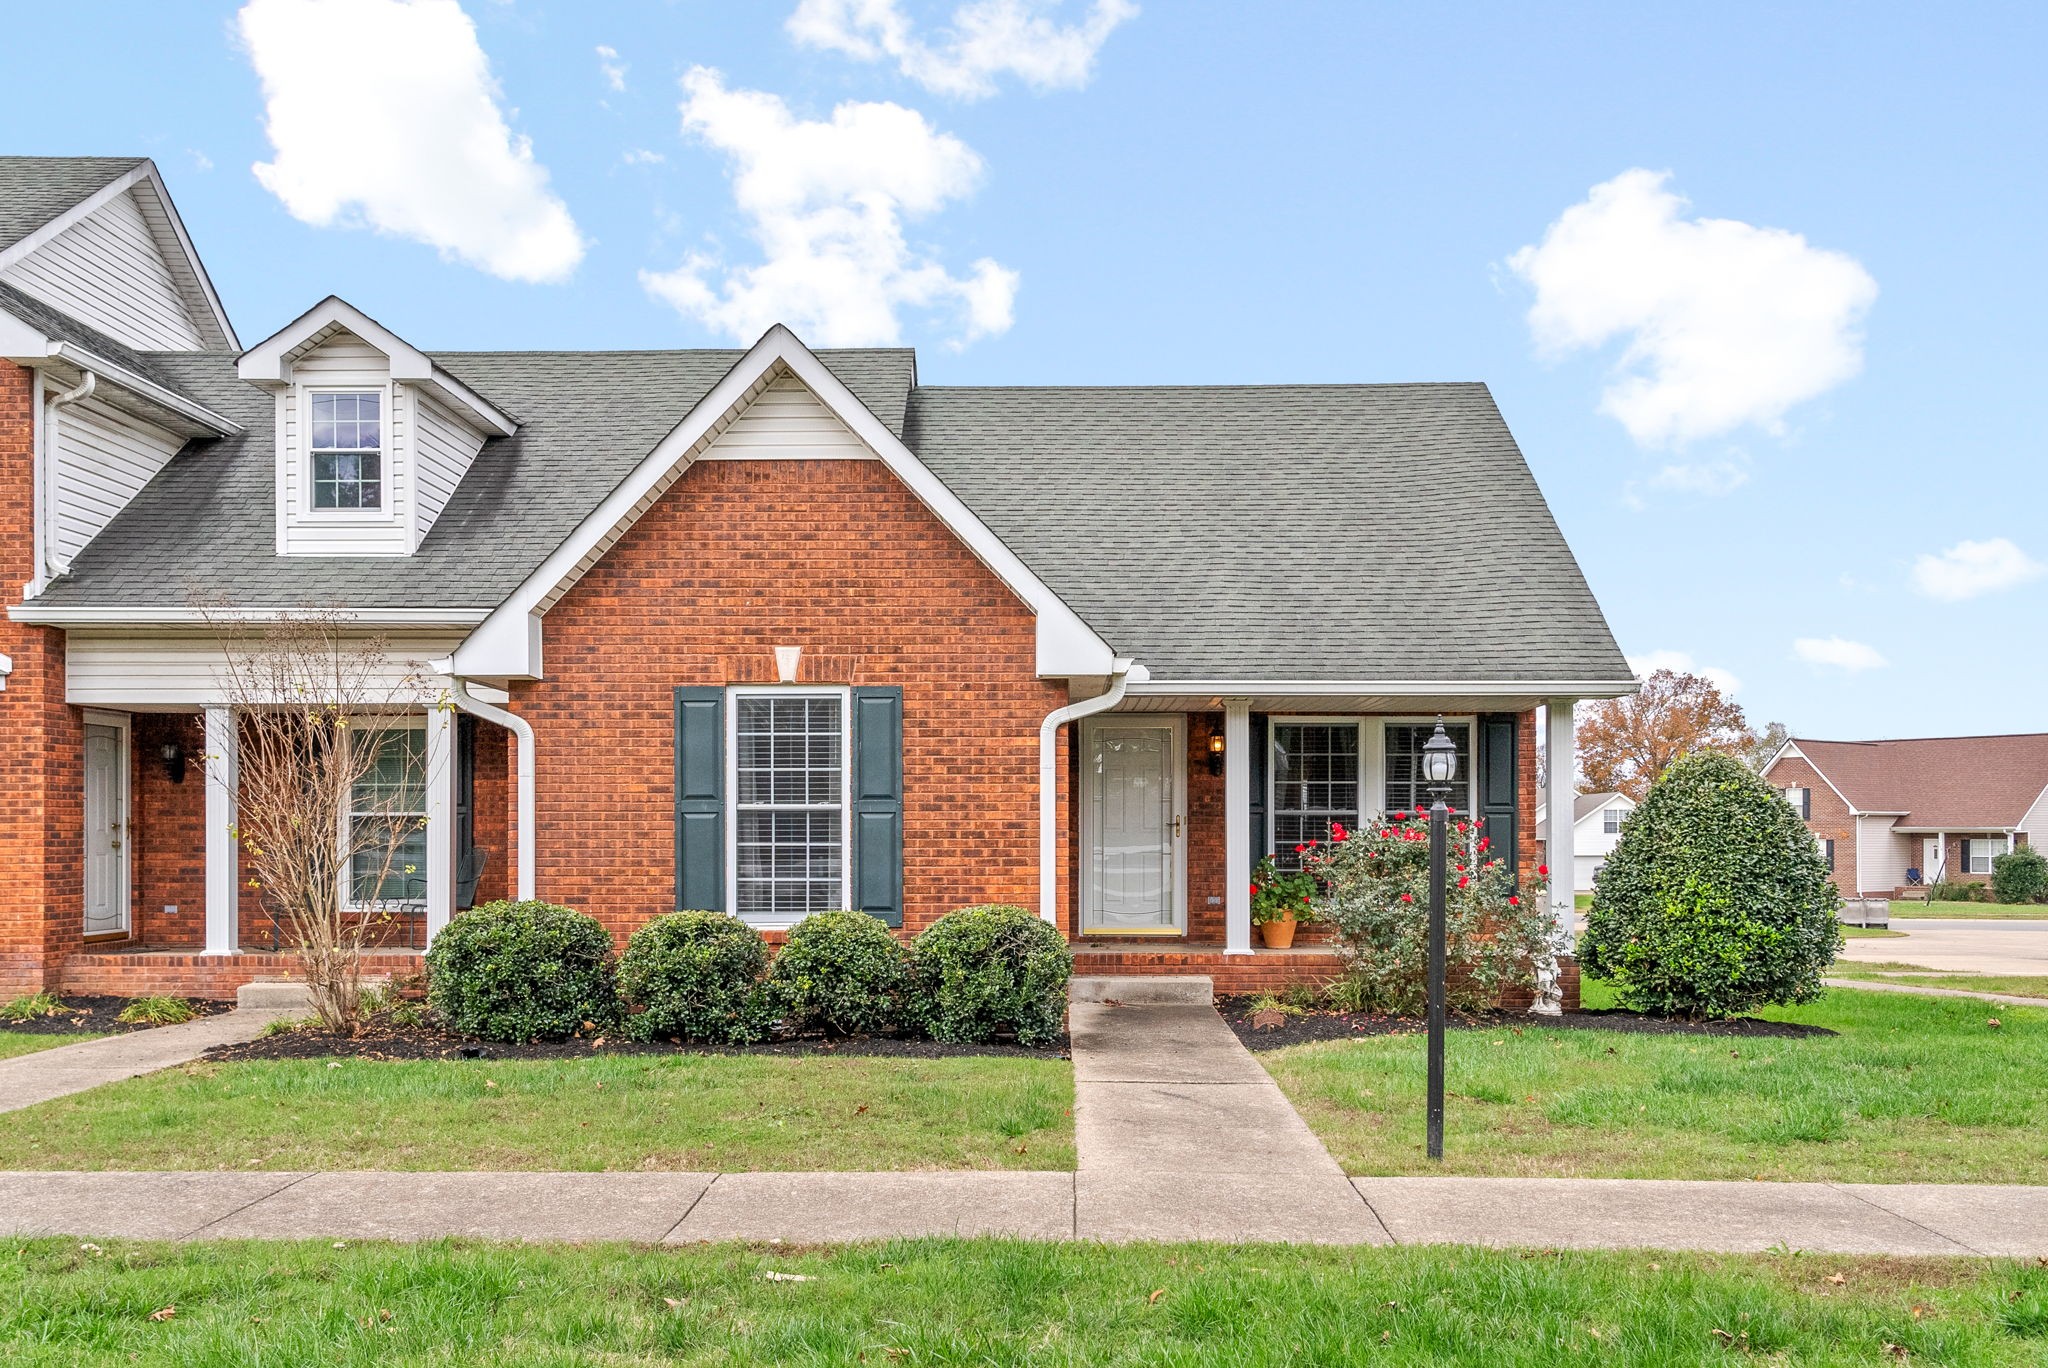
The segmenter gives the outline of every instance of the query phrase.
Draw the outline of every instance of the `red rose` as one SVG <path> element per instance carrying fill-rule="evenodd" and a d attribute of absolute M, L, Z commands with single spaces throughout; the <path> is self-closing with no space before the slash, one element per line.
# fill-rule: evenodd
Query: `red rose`
<path fill-rule="evenodd" d="M 1548 872 L 1547 865 L 1539 865 L 1537 872 L 1541 876 L 1547 878 Z"/>
<path fill-rule="evenodd" d="M 1507 900 L 1510 906 L 1519 906 L 1520 900 L 1518 896 L 1511 894 Z"/>
<path fill-rule="evenodd" d="M 1458 881 L 1457 887 L 1461 889 L 1465 888 L 1469 885 L 1470 881 L 1469 877 L 1465 877 L 1461 876 Z"/>
<path fill-rule="evenodd" d="M 1299 854 L 1304 853 L 1307 848 L 1305 844 L 1298 844 L 1294 847 L 1295 853 Z"/>
<path fill-rule="evenodd" d="M 1254 897 L 1256 897 L 1260 891 L 1259 887 L 1255 882 L 1251 886 L 1251 892 Z"/>
<path fill-rule="evenodd" d="M 1405 810 L 1401 811 L 1397 811 L 1394 815 L 1394 820 L 1398 822 L 1407 820 L 1408 814 Z"/>
<path fill-rule="evenodd" d="M 1477 848 L 1482 851 L 1488 849 L 1490 845 L 1490 838 L 1482 837 L 1478 844 Z"/>
<path fill-rule="evenodd" d="M 1407 903 L 1413 903 L 1413 898 L 1412 894 L 1406 893 L 1400 894 L 1400 901 Z"/>

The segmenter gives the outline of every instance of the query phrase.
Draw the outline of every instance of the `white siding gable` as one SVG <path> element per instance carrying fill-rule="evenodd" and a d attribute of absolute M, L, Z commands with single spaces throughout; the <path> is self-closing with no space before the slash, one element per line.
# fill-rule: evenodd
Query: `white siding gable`
<path fill-rule="evenodd" d="M 54 548 L 58 566 L 66 566 L 182 447 L 185 439 L 137 420 L 94 398 L 58 410 L 56 437 Z"/>
<path fill-rule="evenodd" d="M 413 420 L 411 431 L 415 442 L 414 481 L 416 492 L 414 515 L 414 546 L 424 539 L 485 442 L 483 435 L 461 422 L 448 409 L 414 386 L 401 386 L 407 395 Z"/>
<path fill-rule="evenodd" d="M 2029 845 L 2039 848 L 2048 843 L 2048 788 L 2035 801 L 2016 829 L 2029 835 Z"/>
<path fill-rule="evenodd" d="M 774 379 L 698 458 L 705 460 L 777 459 L 876 459 L 875 454 L 856 436 L 795 375 L 786 372 Z"/>
<path fill-rule="evenodd" d="M 1 280 L 139 350 L 192 350 L 202 347 L 202 339 L 134 189 L 114 196 L 87 217 L 0 272 Z"/>

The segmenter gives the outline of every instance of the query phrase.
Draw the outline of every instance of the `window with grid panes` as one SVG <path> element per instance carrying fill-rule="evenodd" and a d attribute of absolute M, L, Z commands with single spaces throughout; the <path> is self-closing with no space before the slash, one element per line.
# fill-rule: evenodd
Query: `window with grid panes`
<path fill-rule="evenodd" d="M 1389 813 L 1426 809 L 1434 799 L 1421 777 L 1419 755 L 1436 728 L 1434 721 L 1423 723 L 1388 723 L 1385 728 L 1385 811 Z M 1471 725 L 1461 722 L 1445 722 L 1445 732 L 1456 748 L 1457 758 L 1456 777 L 1445 796 L 1446 804 L 1459 812 L 1469 812 L 1472 765 Z"/>
<path fill-rule="evenodd" d="M 786 922 L 845 905 L 845 718 L 842 698 L 836 694 L 741 694 L 734 699 L 734 832 L 735 913 L 746 918 Z"/>
<path fill-rule="evenodd" d="M 1352 829 L 1359 824 L 1361 771 L 1360 728 L 1356 722 L 1272 724 L 1271 751 L 1273 847 L 1276 864 L 1290 871 L 1301 865 L 1294 846 L 1329 839 L 1333 822 Z"/>

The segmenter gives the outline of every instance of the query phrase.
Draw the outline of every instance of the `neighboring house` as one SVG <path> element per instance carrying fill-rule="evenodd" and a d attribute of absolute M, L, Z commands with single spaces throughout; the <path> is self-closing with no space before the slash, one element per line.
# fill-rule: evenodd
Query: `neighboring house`
<path fill-rule="evenodd" d="M 1573 892 L 1588 893 L 1593 891 L 1594 877 L 1618 843 L 1623 822 L 1636 805 L 1625 793 L 1575 794 L 1573 805 Z M 1548 808 L 1546 803 L 1537 809 L 1537 830 L 1548 831 Z"/>
<path fill-rule="evenodd" d="M 1849 742 L 1794 738 L 1764 767 L 1763 776 L 1797 808 L 1818 840 L 1843 894 L 1888 897 L 1904 889 L 1945 881 L 1988 883 L 1992 859 L 2019 844 L 2036 844 L 2048 831 L 2048 733 Z"/>
<path fill-rule="evenodd" d="M 1069 934 L 1084 972 L 1211 972 L 1223 988 L 1276 983 L 1333 969 L 1327 950 L 1255 954 L 1249 913 L 1252 862 L 1375 812 L 1420 804 L 1414 756 L 1440 713 L 1462 756 L 1452 803 L 1485 816 L 1497 851 L 1533 867 L 1537 707 L 1548 704 L 1559 806 L 1569 798 L 1572 700 L 1628 694 L 1636 684 L 1493 399 L 1481 384 L 1116 387 L 929 387 L 905 348 L 814 352 L 779 326 L 746 351 L 429 353 L 335 297 L 242 349 L 148 161 L 0 160 L 0 646 L 11 662 L 0 706 L 0 990 L 219 992 L 281 968 L 271 920 L 239 875 L 233 833 L 238 728 L 194 590 L 258 618 L 331 603 L 432 672 L 388 760 L 422 796 L 418 887 L 352 886 L 359 903 L 407 913 L 420 940 L 475 898 L 537 895 L 590 911 L 618 936 L 676 906 L 728 909 L 772 933 L 819 909 L 857 906 L 911 933 L 964 903 L 1026 903 Z"/>

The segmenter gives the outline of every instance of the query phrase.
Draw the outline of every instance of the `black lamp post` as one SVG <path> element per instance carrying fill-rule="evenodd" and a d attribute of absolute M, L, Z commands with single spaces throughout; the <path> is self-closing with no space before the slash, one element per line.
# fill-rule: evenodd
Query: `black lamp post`
<path fill-rule="evenodd" d="M 1433 802 L 1429 810 L 1429 858 L 1430 862 L 1428 991 L 1427 1004 L 1428 1059 L 1427 1104 L 1427 1157 L 1440 1160 L 1443 1154 L 1447 942 L 1446 875 L 1448 810 L 1444 800 L 1456 775 L 1457 759 L 1455 744 L 1449 739 L 1439 716 L 1434 732 L 1421 751 L 1421 774 Z"/>

